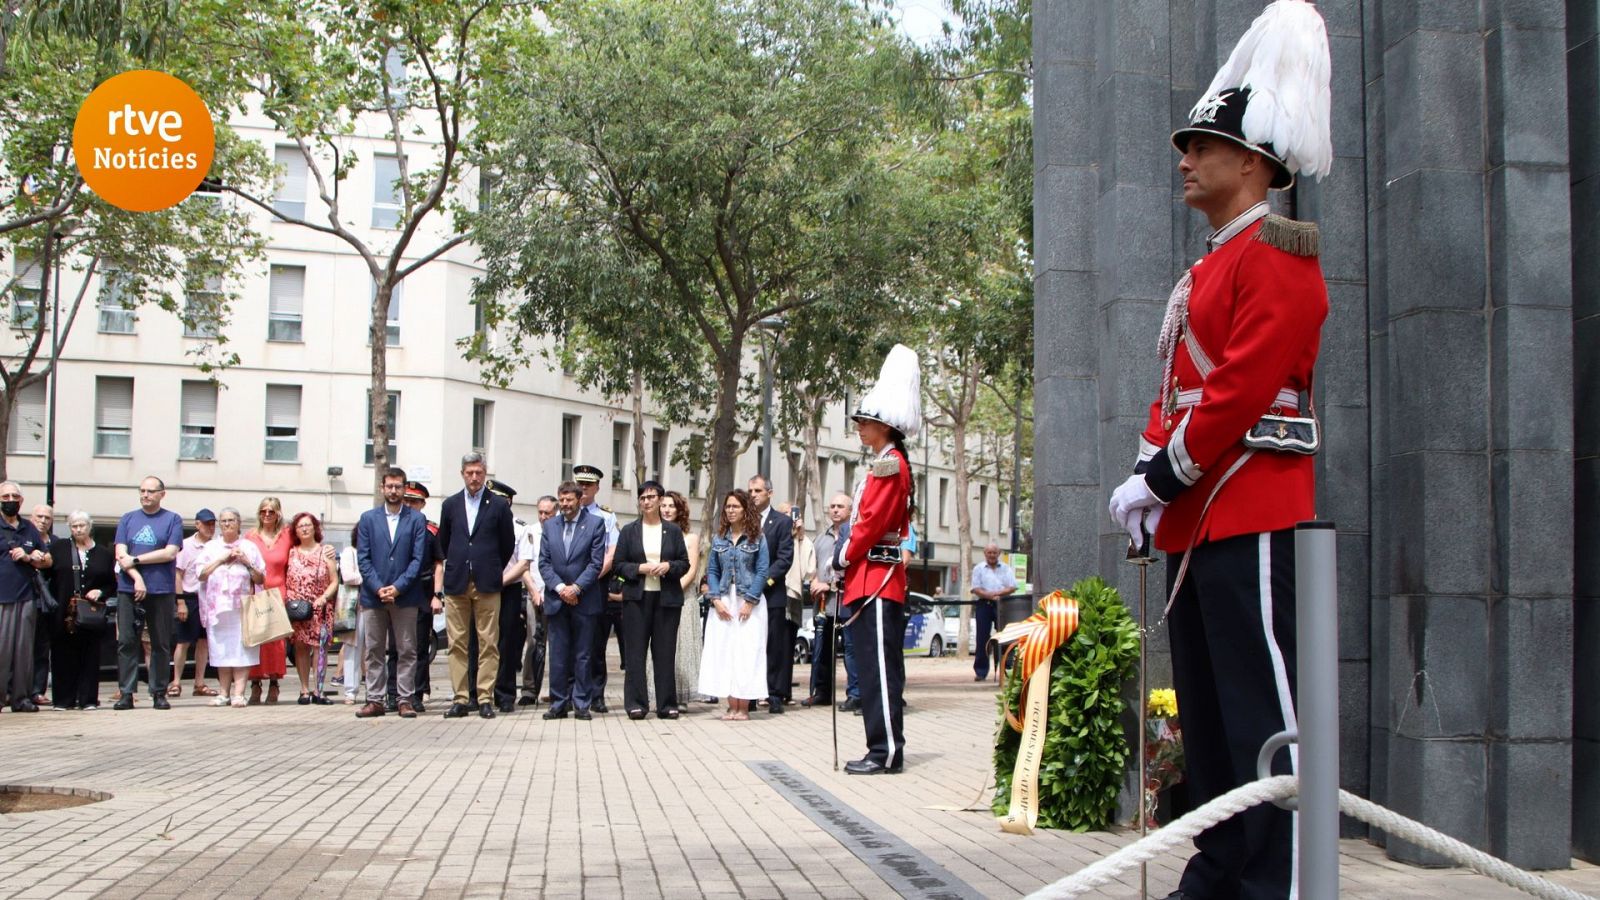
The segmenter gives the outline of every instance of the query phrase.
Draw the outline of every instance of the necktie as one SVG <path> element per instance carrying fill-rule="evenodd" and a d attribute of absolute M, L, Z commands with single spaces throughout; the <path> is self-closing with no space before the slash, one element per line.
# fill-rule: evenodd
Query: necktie
<path fill-rule="evenodd" d="M 563 536 L 564 550 L 570 552 L 570 542 L 572 538 L 575 523 L 571 520 L 567 520 L 564 524 L 563 529 Z"/>

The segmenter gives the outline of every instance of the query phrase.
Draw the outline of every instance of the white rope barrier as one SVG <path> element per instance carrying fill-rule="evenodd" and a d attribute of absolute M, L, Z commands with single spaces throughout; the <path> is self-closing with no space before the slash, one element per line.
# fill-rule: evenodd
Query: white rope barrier
<path fill-rule="evenodd" d="M 1077 897 L 1092 889 L 1112 883 L 1119 874 L 1174 850 L 1206 829 L 1261 803 L 1285 799 L 1298 793 L 1296 776 L 1280 775 L 1251 782 L 1210 801 L 1146 837 L 1072 874 L 1029 895 L 1029 900 L 1052 900 Z M 1340 809 L 1344 813 L 1523 892 L 1547 900 L 1597 900 L 1516 867 L 1424 825 L 1350 793 L 1340 791 Z"/>

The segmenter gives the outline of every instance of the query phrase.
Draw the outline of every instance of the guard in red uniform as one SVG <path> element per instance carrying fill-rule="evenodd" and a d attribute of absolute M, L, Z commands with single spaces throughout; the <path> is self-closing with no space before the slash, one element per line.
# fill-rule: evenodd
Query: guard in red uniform
<path fill-rule="evenodd" d="M 1140 546 L 1152 532 L 1155 546 L 1169 554 L 1169 635 L 1191 797 L 1202 804 L 1254 778 L 1258 751 L 1270 735 L 1295 726 L 1295 586 L 1293 527 L 1314 516 L 1313 459 L 1319 441 L 1309 393 L 1328 301 L 1317 255 L 1317 228 L 1270 214 L 1268 190 L 1291 188 L 1296 173 L 1321 176 L 1331 164 L 1327 38 L 1320 15 L 1304 0 L 1277 0 L 1260 15 L 1192 113 L 1190 125 L 1174 133 L 1186 204 L 1204 213 L 1214 229 L 1206 251 L 1173 290 L 1158 345 L 1164 367 L 1133 475 L 1112 493 L 1110 514 Z M 1296 896 L 1294 815 L 1264 804 L 1201 833 L 1174 898 L 1273 900 Z M 1274 771 L 1293 772 L 1293 751 L 1278 754 Z"/>
<path fill-rule="evenodd" d="M 900 547 L 909 529 L 913 479 L 904 440 L 915 435 L 921 423 L 920 374 L 916 354 L 904 345 L 896 345 L 885 360 L 877 383 L 853 414 L 862 442 L 870 449 L 872 458 L 866 478 L 856 488 L 851 521 L 835 546 L 835 567 L 843 569 L 846 626 L 855 647 L 863 717 L 868 747 L 868 755 L 845 765 L 849 774 L 901 773 L 904 763 L 903 707 L 906 574 Z"/>

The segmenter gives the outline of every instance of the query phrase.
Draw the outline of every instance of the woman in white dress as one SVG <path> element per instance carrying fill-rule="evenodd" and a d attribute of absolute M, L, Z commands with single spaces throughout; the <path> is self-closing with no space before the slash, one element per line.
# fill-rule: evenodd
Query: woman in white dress
<path fill-rule="evenodd" d="M 721 523 L 713 537 L 706 582 L 714 613 L 708 618 L 698 687 L 701 694 L 727 698 L 729 711 L 722 718 L 727 721 L 747 721 L 750 703 L 767 695 L 766 664 L 767 612 L 761 595 L 770 562 L 759 520 L 748 493 L 735 489 L 724 496 Z"/>
<path fill-rule="evenodd" d="M 700 614 L 700 596 L 699 585 L 701 577 L 700 536 L 691 531 L 688 501 L 680 492 L 668 491 L 660 501 L 661 518 L 678 526 L 683 533 L 691 568 L 681 579 L 684 601 L 683 616 L 678 629 L 677 650 L 675 660 L 678 706 L 685 709 L 690 699 L 699 693 L 697 689 L 703 642 Z"/>
<path fill-rule="evenodd" d="M 242 707 L 247 705 L 245 694 L 250 667 L 259 664 L 259 647 L 246 647 L 243 641 L 243 607 L 246 600 L 265 579 L 265 562 L 258 548 L 250 541 L 241 538 L 241 515 L 237 509 L 225 506 L 217 515 L 217 535 L 204 546 L 199 559 L 201 588 L 199 606 L 202 621 L 207 631 L 212 663 L 217 669 L 222 690 L 212 705 Z"/>

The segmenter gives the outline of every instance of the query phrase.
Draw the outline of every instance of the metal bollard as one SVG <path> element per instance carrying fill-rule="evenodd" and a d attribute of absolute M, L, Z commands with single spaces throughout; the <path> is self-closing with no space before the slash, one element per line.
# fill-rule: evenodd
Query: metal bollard
<path fill-rule="evenodd" d="M 1304 900 L 1336 900 L 1339 893 L 1339 753 L 1338 632 L 1336 568 L 1336 533 L 1334 523 L 1314 520 L 1298 524 L 1295 533 L 1297 642 L 1299 822 L 1299 889 Z"/>

